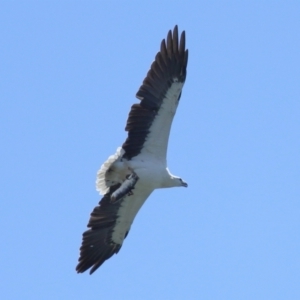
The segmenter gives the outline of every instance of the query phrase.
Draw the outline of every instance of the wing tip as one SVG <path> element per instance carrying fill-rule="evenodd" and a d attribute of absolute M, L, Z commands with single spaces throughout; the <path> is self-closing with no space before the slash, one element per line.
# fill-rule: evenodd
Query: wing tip
<path fill-rule="evenodd" d="M 107 260 L 113 255 L 118 253 L 122 245 L 116 243 L 110 242 L 112 243 L 107 243 L 103 240 L 97 243 L 98 244 L 94 243 L 95 237 L 96 234 L 99 239 L 97 229 L 93 230 L 94 229 L 90 229 L 84 233 L 92 231 L 93 235 L 83 239 L 82 245 L 80 249 L 80 256 L 78 260 L 78 263 L 76 267 L 76 271 L 79 275 L 79 273 L 83 273 L 90 269 L 89 274 L 91 275 Z M 91 247 L 92 244 L 96 247 Z"/>

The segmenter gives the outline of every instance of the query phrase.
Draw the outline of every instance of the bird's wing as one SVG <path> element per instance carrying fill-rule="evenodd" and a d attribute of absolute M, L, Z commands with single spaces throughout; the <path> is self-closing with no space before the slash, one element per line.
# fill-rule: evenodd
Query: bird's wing
<path fill-rule="evenodd" d="M 95 207 L 91 215 L 88 225 L 89 229 L 83 233 L 82 244 L 80 250 L 79 262 L 76 268 L 77 273 L 82 273 L 91 268 L 90 273 L 91 274 L 104 263 L 104 261 L 108 259 L 114 254 L 118 253 L 122 245 L 123 241 L 126 237 L 136 214 L 140 208 L 152 191 L 147 191 L 142 188 L 133 189 L 126 195 L 123 194 L 121 199 L 114 201 L 111 196 L 114 194 L 122 193 L 123 185 L 119 184 L 109 188 L 108 194 L 105 194 L 99 203 L 99 205 Z M 127 181 L 132 184 L 132 177 Z"/>
<path fill-rule="evenodd" d="M 166 155 L 169 135 L 172 122 L 181 94 L 182 89 L 186 76 L 186 70 L 188 58 L 188 50 L 185 49 L 185 32 L 183 31 L 178 41 L 178 28 L 176 25 L 174 30 L 168 32 L 167 40 L 162 40 L 160 50 L 157 54 L 146 77 L 136 95 L 141 102 L 132 106 L 130 111 L 125 130 L 128 131 L 128 136 L 122 147 L 125 151 L 124 158 L 130 159 L 140 154 L 149 154 L 161 160 L 166 160 Z"/>

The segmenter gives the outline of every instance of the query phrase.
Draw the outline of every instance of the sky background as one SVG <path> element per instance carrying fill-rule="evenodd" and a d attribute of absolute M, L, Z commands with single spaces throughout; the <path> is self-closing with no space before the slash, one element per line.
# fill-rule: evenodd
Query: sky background
<path fill-rule="evenodd" d="M 0 144 L 1 181 L 0 224 L 1 247 L 0 299 L 242 299 L 300 299 L 300 29 L 300 1 L 190 1 L 0 1 Z M 96 172 L 104 161 L 124 142 L 126 135 L 124 129 L 130 106 L 137 101 L 135 95 L 151 64 L 162 40 L 175 25 L 186 31 L 189 59 L 187 79 L 173 125 L 169 144 L 168 164 L 171 171 L 189 183 L 189 187 L 160 190 L 154 192 L 138 214 L 120 252 L 105 263 L 92 275 L 75 273 L 82 233 L 86 228 L 90 213 L 101 198 L 95 190 Z"/>

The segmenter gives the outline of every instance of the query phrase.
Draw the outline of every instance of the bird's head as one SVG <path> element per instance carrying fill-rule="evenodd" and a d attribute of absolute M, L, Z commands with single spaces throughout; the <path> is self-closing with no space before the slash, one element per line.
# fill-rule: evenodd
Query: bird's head
<path fill-rule="evenodd" d="M 184 180 L 183 182 L 182 178 L 180 178 L 178 179 L 181 185 L 179 186 L 188 187 L 188 185 Z"/>
<path fill-rule="evenodd" d="M 188 185 L 185 181 L 184 182 L 182 178 L 175 176 L 171 176 L 172 184 L 171 186 L 176 187 L 188 187 Z"/>

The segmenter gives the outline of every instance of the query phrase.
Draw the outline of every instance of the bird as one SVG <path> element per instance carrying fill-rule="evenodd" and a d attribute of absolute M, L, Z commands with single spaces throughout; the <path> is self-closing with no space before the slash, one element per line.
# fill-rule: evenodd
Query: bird
<path fill-rule="evenodd" d="M 90 269 L 90 275 L 94 272 L 107 260 L 113 255 L 118 253 L 130 229 L 134 219 L 139 210 L 146 200 L 155 189 L 175 187 L 187 187 L 188 185 L 183 179 L 170 173 L 167 166 L 167 150 L 170 131 L 173 119 L 177 109 L 187 74 L 188 50 L 185 45 L 186 39 L 185 30 L 179 37 L 177 24 L 173 30 L 168 31 L 167 38 L 162 40 L 159 50 L 145 78 L 136 95 L 140 102 L 132 105 L 128 117 L 125 129 L 128 133 L 126 140 L 118 150 L 106 160 L 97 173 L 96 184 L 97 191 L 103 196 L 98 205 L 93 209 L 87 226 L 88 230 L 83 233 L 79 259 L 76 268 L 77 273 L 82 273 Z"/>

